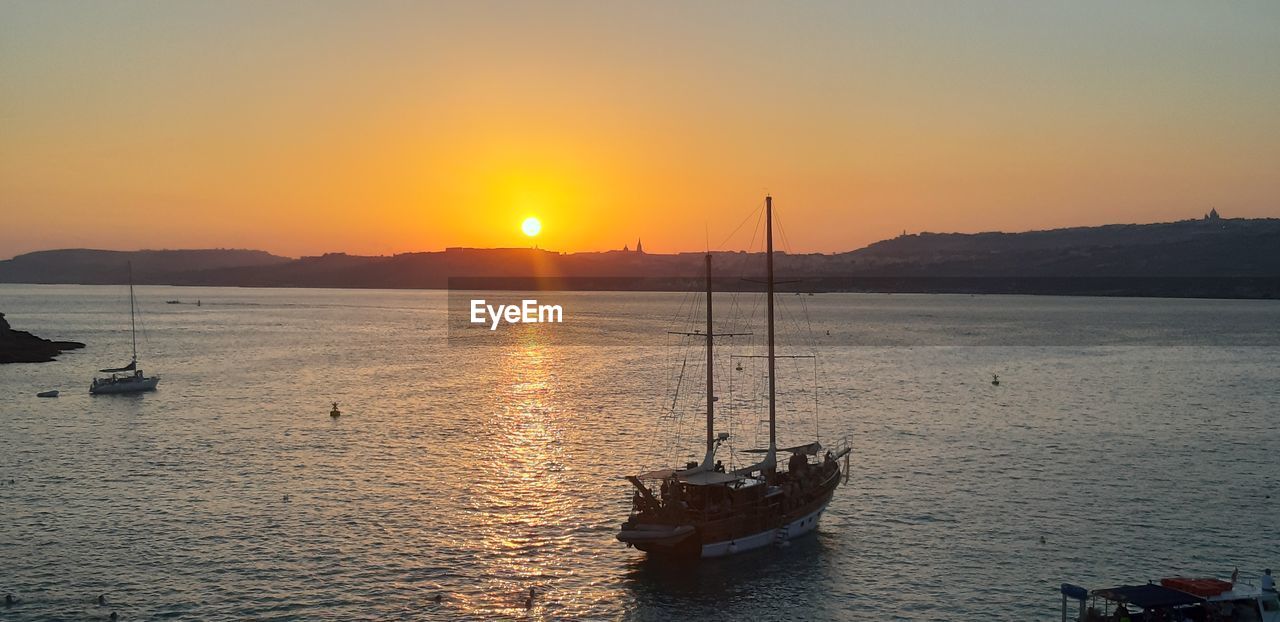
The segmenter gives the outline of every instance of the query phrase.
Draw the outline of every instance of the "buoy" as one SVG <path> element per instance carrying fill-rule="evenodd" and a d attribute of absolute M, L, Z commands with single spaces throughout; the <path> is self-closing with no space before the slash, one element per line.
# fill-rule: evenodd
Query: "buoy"
<path fill-rule="evenodd" d="M 333 418 L 337 418 L 342 414 L 338 407 L 338 402 L 332 402 L 332 408 L 329 414 Z"/>
<path fill-rule="evenodd" d="M 106 598 L 105 594 L 103 594 L 98 597 L 97 602 L 99 606 L 105 606 L 106 604 Z"/>
<path fill-rule="evenodd" d="M 1000 382 L 998 376 L 993 374 L 993 378 L 991 384 L 994 386 L 999 386 Z"/>

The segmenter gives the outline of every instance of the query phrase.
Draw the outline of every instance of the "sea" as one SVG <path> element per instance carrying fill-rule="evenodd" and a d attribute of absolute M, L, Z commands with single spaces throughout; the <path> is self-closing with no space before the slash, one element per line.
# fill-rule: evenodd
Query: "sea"
<path fill-rule="evenodd" d="M 630 510 L 631 486 L 623 477 L 696 457 L 705 432 L 705 334 L 696 293 L 541 293 L 563 309 L 562 323 L 474 326 L 449 301 L 482 296 L 438 291 L 137 287 L 139 366 L 162 379 L 156 392 L 130 396 L 91 396 L 87 389 L 97 370 L 130 362 L 129 293 L 121 286 L 0 285 L 0 310 L 16 330 L 88 344 L 49 363 L 0 365 L 0 591 L 18 600 L 0 613 L 7 620 L 216 620 L 1059 620 L 1064 581 L 1094 589 L 1179 575 L 1249 577 L 1280 564 L 1280 301 L 873 294 L 780 295 L 779 440 L 851 446 L 848 474 L 814 533 L 780 546 L 715 561 L 652 560 L 613 537 Z M 758 293 L 717 296 L 716 332 L 752 333 L 715 340 L 717 430 L 731 433 L 722 458 L 740 466 L 763 441 L 762 307 Z"/>

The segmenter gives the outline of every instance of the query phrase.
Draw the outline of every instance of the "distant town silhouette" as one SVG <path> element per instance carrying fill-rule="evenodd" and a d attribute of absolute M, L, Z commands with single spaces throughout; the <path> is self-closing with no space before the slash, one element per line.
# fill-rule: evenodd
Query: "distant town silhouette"
<path fill-rule="evenodd" d="M 1019 293 L 1276 298 L 1280 264 L 1280 219 L 1227 219 L 1213 209 L 1199 219 L 1167 223 L 1070 228 L 1018 233 L 908 233 L 845 253 L 778 253 L 777 273 L 801 280 L 798 291 L 901 291 L 991 293 Z M 131 260 L 139 284 L 273 287 L 438 288 L 458 287 L 450 279 L 517 279 L 486 282 L 520 287 L 522 278 L 573 279 L 553 286 L 575 289 L 685 289 L 684 278 L 701 276 L 703 252 L 648 253 L 638 238 L 634 250 L 626 243 L 620 250 L 570 253 L 534 248 L 447 248 L 442 251 L 405 253 L 389 256 L 360 256 L 336 253 L 294 259 L 251 250 L 167 250 L 113 251 L 77 249 L 33 252 L 0 262 L 0 282 L 114 284 L 121 282 L 118 267 Z M 719 251 L 715 262 L 717 274 L 741 280 L 760 271 L 755 252 Z"/>

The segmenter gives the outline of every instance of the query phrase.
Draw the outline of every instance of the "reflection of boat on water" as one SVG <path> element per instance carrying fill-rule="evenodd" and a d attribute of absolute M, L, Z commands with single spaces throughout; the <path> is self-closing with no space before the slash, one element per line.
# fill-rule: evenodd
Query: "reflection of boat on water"
<path fill-rule="evenodd" d="M 1092 590 L 1070 584 L 1061 585 L 1063 622 L 1110 622 L 1114 620 L 1128 620 L 1132 622 L 1176 621 L 1189 620 L 1208 622 L 1280 622 L 1280 596 L 1275 591 L 1233 578 L 1229 581 L 1212 578 L 1169 577 L 1142 585 L 1128 585 Z M 1078 615 L 1068 617 L 1070 600 L 1078 601 Z"/>
<path fill-rule="evenodd" d="M 839 458 L 848 456 L 849 449 L 825 450 L 818 441 L 787 448 L 777 448 L 773 251 L 771 198 L 766 197 L 765 216 L 766 240 L 769 447 L 746 452 L 763 455 L 758 463 L 728 472 L 715 455 L 717 449 L 730 435 L 714 431 L 713 338 L 731 336 L 736 333 L 715 333 L 712 324 L 711 255 L 706 255 L 706 330 L 680 334 L 705 337 L 706 365 L 706 448 L 702 463 L 689 462 L 684 469 L 664 469 L 626 478 L 634 485 L 632 512 L 615 537 L 627 544 L 653 554 L 711 558 L 723 556 L 774 545 L 785 545 L 789 540 L 814 530 L 841 479 Z M 789 453 L 786 470 L 778 470 L 777 452 Z"/>
<path fill-rule="evenodd" d="M 100 377 L 93 380 L 90 389 L 90 394 L 120 394 L 144 392 L 154 390 L 160 380 L 159 376 L 146 377 L 138 365 L 136 341 L 136 306 L 130 264 L 129 274 L 130 317 L 132 340 L 132 358 L 129 364 L 121 367 L 101 369 L 100 372 L 112 374 L 107 377 Z"/>

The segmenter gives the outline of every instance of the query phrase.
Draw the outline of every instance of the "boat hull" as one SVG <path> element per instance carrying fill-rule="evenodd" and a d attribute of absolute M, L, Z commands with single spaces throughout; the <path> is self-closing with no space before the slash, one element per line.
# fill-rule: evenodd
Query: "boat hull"
<path fill-rule="evenodd" d="M 667 538 L 654 534 L 650 537 L 629 537 L 636 535 L 626 531 L 619 534 L 618 539 L 625 542 L 646 553 L 666 556 L 712 558 L 724 557 L 785 543 L 814 531 L 829 502 L 824 501 L 818 508 L 781 526 L 719 542 L 701 543 L 691 526 L 678 534 L 672 532 Z"/>
<path fill-rule="evenodd" d="M 722 557 L 784 543 L 804 535 L 815 530 L 820 519 L 828 504 L 824 502 L 818 509 L 779 528 L 767 530 L 741 538 L 719 542 L 703 544 L 700 553 L 700 558 L 711 558 Z"/>
<path fill-rule="evenodd" d="M 651 555 L 690 558 L 718 558 L 764 548 L 771 545 L 785 546 L 788 541 L 805 535 L 815 530 L 833 495 L 840 471 L 836 471 L 823 493 L 804 506 L 780 516 L 772 523 L 778 526 L 744 533 L 712 535 L 705 527 L 696 528 L 691 525 L 675 526 L 667 524 L 638 524 L 631 522 L 625 525 L 619 533 L 617 539 Z M 671 537 L 658 537 L 659 532 Z"/>
<path fill-rule="evenodd" d="M 114 382 L 95 384 L 91 386 L 89 392 L 96 395 L 107 394 L 122 394 L 146 392 L 155 390 L 160 380 L 159 376 L 149 378 L 131 379 Z"/>

